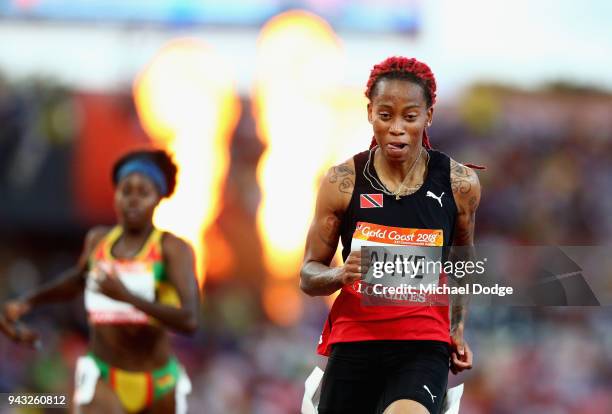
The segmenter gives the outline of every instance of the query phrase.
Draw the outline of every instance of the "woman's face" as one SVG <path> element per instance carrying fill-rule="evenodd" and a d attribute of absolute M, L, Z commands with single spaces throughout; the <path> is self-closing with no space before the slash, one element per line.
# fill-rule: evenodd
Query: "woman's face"
<path fill-rule="evenodd" d="M 424 92 L 421 86 L 408 80 L 394 79 L 382 79 L 377 82 L 371 101 L 368 105 L 368 118 L 373 127 L 374 136 L 385 158 L 394 162 L 403 162 L 411 159 L 422 144 L 422 137 L 423 131 L 427 124 L 431 122 L 434 108 L 427 108 Z"/>
<path fill-rule="evenodd" d="M 128 229 L 136 230 L 143 229 L 152 222 L 153 212 L 160 200 L 159 192 L 151 180 L 146 176 L 140 173 L 132 173 L 120 181 L 117 186 L 115 192 L 115 208 L 120 224 Z"/>

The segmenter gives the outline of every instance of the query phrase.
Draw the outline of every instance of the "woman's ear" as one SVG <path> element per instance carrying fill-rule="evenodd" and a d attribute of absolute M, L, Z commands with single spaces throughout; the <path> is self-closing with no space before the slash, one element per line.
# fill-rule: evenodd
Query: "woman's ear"
<path fill-rule="evenodd" d="M 430 127 L 432 125 L 434 108 L 433 107 L 428 108 L 427 112 L 427 116 L 426 127 Z"/>

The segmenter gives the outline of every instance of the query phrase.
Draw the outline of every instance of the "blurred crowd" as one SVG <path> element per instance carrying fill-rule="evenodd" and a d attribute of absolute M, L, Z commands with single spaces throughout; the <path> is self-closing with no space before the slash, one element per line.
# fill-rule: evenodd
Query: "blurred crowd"
<path fill-rule="evenodd" d="M 479 84 L 451 103 L 440 104 L 430 135 L 433 146 L 444 151 L 459 161 L 485 165 L 487 169 L 479 174 L 483 189 L 476 225 L 476 242 L 543 245 L 606 245 L 612 238 L 612 95 L 555 84 L 535 92 Z M 0 81 L 0 301 L 22 293 L 53 277 L 76 260 L 85 229 L 92 223 L 77 213 L 79 198 L 74 193 L 70 162 L 88 121 L 82 93 L 62 88 L 48 81 L 13 84 Z M 467 338 L 475 353 L 475 369 L 451 379 L 451 385 L 466 382 L 462 413 L 523 414 L 612 413 L 612 313 L 606 308 L 475 308 L 469 312 Z M 194 338 L 175 337 L 177 353 L 189 371 L 194 387 L 189 401 L 194 413 L 279 414 L 299 412 L 305 378 L 316 364 L 324 368 L 325 360 L 314 353 L 328 307 L 322 299 L 306 298 L 303 317 L 293 327 L 278 327 L 267 320 L 259 302 L 257 283 L 264 279 L 262 260 L 253 253 L 246 261 L 233 267 L 230 277 L 215 278 L 214 268 L 205 290 L 201 329 Z M 17 347 L 0 338 L 0 392 L 25 391 L 70 393 L 75 359 L 86 351 L 87 327 L 81 300 L 69 304 L 53 305 L 34 312 L 27 320 L 42 331 L 42 348 L 36 351 Z M 256 252 L 255 212 L 260 194 L 253 174 L 263 145 L 258 141 L 249 109 L 244 111 L 231 145 L 232 162 L 225 191 L 226 206 L 217 220 L 216 228 L 234 252 Z M 129 96 L 116 96 L 113 101 L 134 130 L 135 140 L 143 139 Z M 370 137 L 363 137 L 365 149 Z"/>

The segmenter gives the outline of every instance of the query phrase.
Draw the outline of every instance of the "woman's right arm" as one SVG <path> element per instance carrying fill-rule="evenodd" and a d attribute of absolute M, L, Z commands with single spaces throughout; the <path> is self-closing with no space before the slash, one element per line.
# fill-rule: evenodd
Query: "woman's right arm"
<path fill-rule="evenodd" d="M 360 252 L 351 252 L 343 266 L 333 267 L 329 266 L 336 252 L 340 235 L 340 226 L 342 214 L 348 208 L 354 187 L 355 179 L 354 163 L 352 159 L 345 163 L 332 167 L 325 176 L 318 193 L 315 214 L 307 236 L 304 260 L 300 274 L 300 289 L 310 296 L 327 296 L 346 285 L 360 279 Z"/>
<path fill-rule="evenodd" d="M 102 227 L 97 227 L 90 230 L 86 237 L 83 250 L 81 255 L 75 266 L 68 269 L 55 279 L 32 292 L 25 295 L 21 298 L 9 301 L 4 304 L 0 318 L 0 326 L 4 332 L 15 340 L 20 340 L 15 336 L 17 332 L 10 327 L 14 324 L 33 307 L 42 304 L 70 300 L 83 292 L 85 285 L 85 274 L 87 270 L 89 256 L 93 249 L 96 245 L 106 233 L 109 229 Z"/>

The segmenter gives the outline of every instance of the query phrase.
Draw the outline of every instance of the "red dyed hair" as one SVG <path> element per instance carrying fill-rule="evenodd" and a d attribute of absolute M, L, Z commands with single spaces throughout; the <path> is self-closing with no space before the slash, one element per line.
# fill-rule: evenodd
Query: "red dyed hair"
<path fill-rule="evenodd" d="M 365 94 L 371 103 L 373 93 L 377 84 L 380 79 L 399 79 L 414 82 L 422 87 L 426 100 L 427 108 L 431 107 L 435 104 L 436 98 L 436 81 L 433 73 L 428 65 L 413 58 L 393 56 L 386 59 L 380 63 L 375 65 L 370 73 L 366 88 Z M 426 129 L 424 128 L 422 138 L 422 145 L 427 149 L 432 149 Z M 485 169 L 484 167 L 473 164 L 465 164 L 466 166 L 477 169 Z M 375 138 L 373 136 L 370 146 L 370 150 L 377 145 Z"/>
<path fill-rule="evenodd" d="M 394 56 L 386 59 L 382 62 L 374 66 L 370 73 L 365 92 L 366 97 L 371 101 L 373 92 L 378 82 L 381 78 L 397 79 L 402 79 L 415 82 L 423 87 L 428 109 L 435 104 L 436 94 L 436 83 L 434 75 L 428 65 L 413 58 L 400 57 Z M 424 129 L 422 139 L 422 145 L 427 149 L 432 149 L 426 129 Z M 372 148 L 377 144 L 373 136 L 370 148 Z"/>

